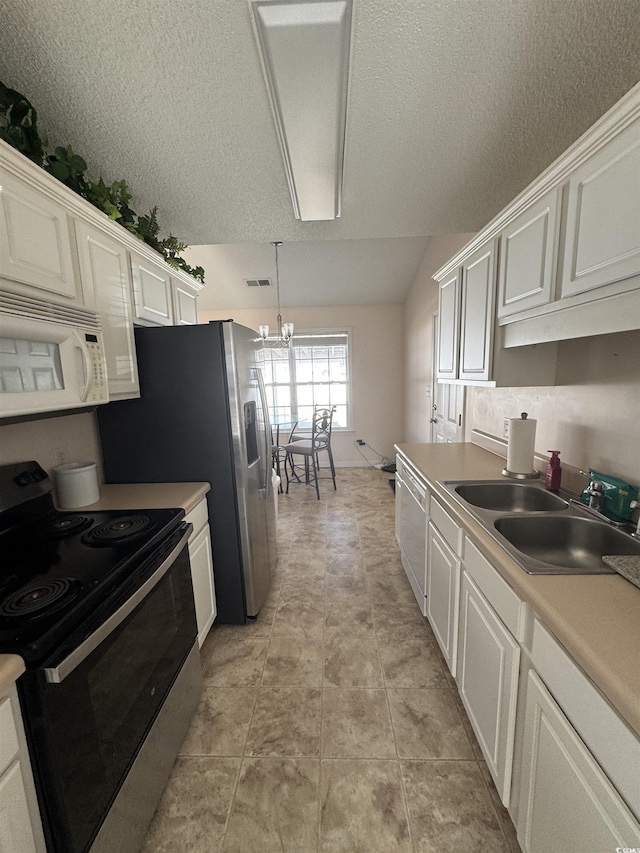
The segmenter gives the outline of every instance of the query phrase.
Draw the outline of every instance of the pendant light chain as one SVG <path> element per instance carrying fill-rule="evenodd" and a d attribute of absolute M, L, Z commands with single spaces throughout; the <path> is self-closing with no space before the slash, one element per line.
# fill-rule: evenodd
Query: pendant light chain
<path fill-rule="evenodd" d="M 282 318 L 280 300 L 279 263 L 278 247 L 281 245 L 281 241 L 272 241 L 275 251 L 276 281 L 277 307 L 277 337 L 274 341 L 264 345 L 272 347 L 287 347 L 294 333 L 294 323 L 283 323 Z M 269 325 L 259 325 L 259 331 L 260 337 L 266 342 L 269 335 Z"/>
<path fill-rule="evenodd" d="M 277 315 L 278 333 L 278 337 L 281 337 L 282 329 L 282 319 L 280 301 L 279 269 L 278 247 L 282 243 L 278 241 L 274 241 L 275 253 L 276 277 L 277 305 Z"/>

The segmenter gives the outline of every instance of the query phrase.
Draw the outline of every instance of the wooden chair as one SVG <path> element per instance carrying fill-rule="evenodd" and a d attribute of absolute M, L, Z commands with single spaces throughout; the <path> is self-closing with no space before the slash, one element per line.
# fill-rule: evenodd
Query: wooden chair
<path fill-rule="evenodd" d="M 291 442 L 284 446 L 285 454 L 284 470 L 287 482 L 286 493 L 289 494 L 289 486 L 292 481 L 302 482 L 296 470 L 295 456 L 301 456 L 304 460 L 305 484 L 314 484 L 318 500 L 320 499 L 319 484 L 319 479 L 329 479 L 320 477 L 319 453 L 327 451 L 334 490 L 336 490 L 335 467 L 331 447 L 332 418 L 336 407 L 315 409 L 312 422 L 312 434 L 311 439 L 305 439 Z"/>

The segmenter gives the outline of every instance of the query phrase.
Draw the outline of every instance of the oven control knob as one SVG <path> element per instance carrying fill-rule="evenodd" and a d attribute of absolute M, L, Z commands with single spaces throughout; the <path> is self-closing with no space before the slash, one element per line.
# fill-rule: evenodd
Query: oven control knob
<path fill-rule="evenodd" d="M 34 482 L 34 477 L 32 473 L 25 470 L 17 475 L 14 479 L 15 483 L 20 486 L 25 486 L 29 485 Z"/>

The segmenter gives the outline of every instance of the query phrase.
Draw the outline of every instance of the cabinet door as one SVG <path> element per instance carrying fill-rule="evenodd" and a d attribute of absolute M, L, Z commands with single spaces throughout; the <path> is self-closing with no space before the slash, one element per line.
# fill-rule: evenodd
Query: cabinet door
<path fill-rule="evenodd" d="M 205 525 L 189 544 L 189 552 L 197 622 L 199 648 L 203 644 L 217 613 L 213 572 L 213 567 L 210 532 L 209 524 Z"/>
<path fill-rule="evenodd" d="M 402 474 L 402 464 L 398 458 L 396 464 L 395 487 L 395 535 L 399 545 L 401 541 L 401 516 L 402 498 L 401 491 L 403 487 Z"/>
<path fill-rule="evenodd" d="M 526 210 L 505 228 L 500 237 L 500 266 L 498 290 L 498 317 L 505 317 L 523 310 L 543 305 L 551 301 L 555 274 L 555 261 L 557 253 L 557 230 L 560 201 L 560 189 L 556 188 Z"/>
<path fill-rule="evenodd" d="M 0 171 L 0 277 L 20 283 L 15 288 L 7 282 L 3 285 L 9 290 L 40 298 L 61 297 L 63 302 L 83 304 L 82 291 L 74 275 L 68 219 L 64 209 L 46 196 L 4 171 Z"/>
<path fill-rule="evenodd" d="M 640 273 L 640 133 L 639 120 L 574 172 L 569 182 L 565 250 L 562 279 L 561 296 L 568 296 L 593 289 Z"/>
<path fill-rule="evenodd" d="M 145 325 L 172 325 L 173 321 L 171 278 L 168 273 L 161 266 L 132 255 L 131 260 L 131 267 L 133 282 L 135 319 Z"/>
<path fill-rule="evenodd" d="M 459 379 L 485 381 L 491 379 L 491 360 L 493 340 L 496 269 L 497 241 L 493 240 L 473 253 L 462 265 Z"/>
<path fill-rule="evenodd" d="M 452 675 L 456 676 L 458 616 L 459 606 L 460 561 L 447 544 L 435 526 L 430 521 L 429 526 L 428 551 L 427 615 Z"/>
<path fill-rule="evenodd" d="M 0 778 L 0 850 L 15 853 L 34 853 L 38 850 L 32 830 L 26 792 L 22 774 L 20 761 L 15 761 Z"/>
<path fill-rule="evenodd" d="M 88 283 L 95 292 L 96 302 L 101 319 L 106 358 L 109 395 L 112 400 L 139 396 L 139 386 L 133 329 L 131 289 L 127 251 L 114 240 L 84 222 L 76 221 L 76 227 L 79 261 L 82 281 Z"/>
<path fill-rule="evenodd" d="M 518 839 L 524 853 L 562 853 L 566 851 L 636 849 L 640 841 L 640 826 L 630 812 L 549 693 L 535 671 L 531 670 L 528 675 L 518 827 Z"/>
<path fill-rule="evenodd" d="M 198 323 L 197 302 L 197 291 L 178 281 L 172 280 L 174 325 L 194 325 Z"/>
<path fill-rule="evenodd" d="M 456 379 L 458 374 L 459 338 L 460 310 L 460 271 L 440 282 L 438 325 L 437 358 L 437 377 L 441 379 Z"/>
<path fill-rule="evenodd" d="M 463 570 L 461 584 L 460 623 L 458 643 L 458 668 L 457 679 L 460 695 L 503 803 L 508 806 L 510 793 L 520 653 L 520 647 L 502 623 L 468 574 Z"/>

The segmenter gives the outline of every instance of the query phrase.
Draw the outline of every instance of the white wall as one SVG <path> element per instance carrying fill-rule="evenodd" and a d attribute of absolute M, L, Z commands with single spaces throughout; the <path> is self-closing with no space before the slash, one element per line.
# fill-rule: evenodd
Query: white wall
<path fill-rule="evenodd" d="M 331 328 L 348 327 L 352 329 L 351 351 L 352 359 L 352 417 L 353 431 L 346 433 L 334 433 L 332 444 L 336 465 L 364 465 L 364 460 L 353 444 L 356 438 L 362 438 L 381 455 L 393 458 L 393 444 L 403 440 L 403 305 L 360 306 L 296 307 L 283 309 L 284 320 L 294 322 L 297 329 Z M 231 319 L 256 330 L 261 323 L 275 324 L 275 311 L 271 309 L 224 309 L 215 311 L 200 311 L 199 322 L 217 319 Z M 379 460 L 368 448 L 362 448 L 373 463 Z"/>
<path fill-rule="evenodd" d="M 494 435 L 502 435 L 503 417 L 518 417 L 523 410 L 537 420 L 536 451 L 542 453 L 558 448 L 565 463 L 585 470 L 589 467 L 624 479 L 637 486 L 640 482 L 640 330 L 559 342 L 557 383 L 554 387 L 503 389 L 468 388 L 467 400 L 467 429 L 476 428 Z"/>
<path fill-rule="evenodd" d="M 55 464 L 55 448 L 67 448 L 70 455 L 70 461 L 89 461 L 98 463 L 99 475 L 102 469 L 102 460 L 95 416 L 92 412 L 0 426 L 0 465 L 35 459 L 50 475 Z"/>
<path fill-rule="evenodd" d="M 444 235 L 430 238 L 419 268 L 404 305 L 405 353 L 405 442 L 430 442 L 431 398 L 426 394 L 430 388 L 432 372 L 433 314 L 438 310 L 438 285 L 431 277 L 437 270 L 469 241 L 475 234 L 462 234 Z"/>

